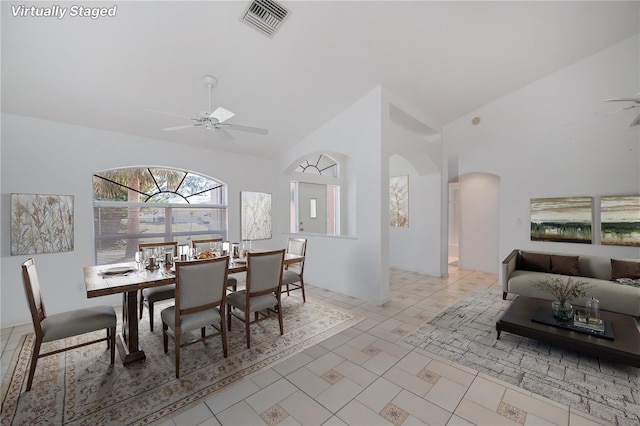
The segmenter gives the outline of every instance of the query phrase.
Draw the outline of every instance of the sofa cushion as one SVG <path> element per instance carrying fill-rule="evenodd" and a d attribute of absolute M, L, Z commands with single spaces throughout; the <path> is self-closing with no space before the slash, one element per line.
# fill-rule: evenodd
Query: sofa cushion
<path fill-rule="evenodd" d="M 634 280 L 640 278 L 640 262 L 626 261 L 614 259 L 611 259 L 611 270 L 612 280 L 616 280 L 620 278 L 629 278 Z"/>
<path fill-rule="evenodd" d="M 551 272 L 555 274 L 567 275 L 572 276 L 579 276 L 579 256 L 552 255 L 551 256 Z"/>
<path fill-rule="evenodd" d="M 524 251 L 520 253 L 520 269 L 525 270 L 539 272 L 551 272 L 551 255 L 542 253 L 524 252 Z"/>

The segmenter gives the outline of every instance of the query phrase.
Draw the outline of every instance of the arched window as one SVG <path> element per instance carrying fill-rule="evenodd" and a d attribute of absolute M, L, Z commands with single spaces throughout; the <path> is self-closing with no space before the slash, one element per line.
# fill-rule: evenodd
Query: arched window
<path fill-rule="evenodd" d="M 336 177 L 338 176 L 338 164 L 331 158 L 324 154 L 319 154 L 307 159 L 298 165 L 294 171 L 297 172 Z"/>
<path fill-rule="evenodd" d="M 173 169 L 145 167 L 106 170 L 93 174 L 94 233 L 97 265 L 132 260 L 139 243 L 170 241 L 176 241 L 180 244 L 190 244 L 191 239 L 227 238 L 227 190 L 226 185 L 212 178 L 185 171 Z"/>

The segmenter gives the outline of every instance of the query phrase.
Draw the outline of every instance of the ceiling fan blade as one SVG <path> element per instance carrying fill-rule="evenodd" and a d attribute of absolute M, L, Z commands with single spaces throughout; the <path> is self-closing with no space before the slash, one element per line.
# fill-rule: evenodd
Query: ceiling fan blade
<path fill-rule="evenodd" d="M 225 126 L 229 128 L 229 129 L 242 131 L 259 134 L 262 135 L 267 135 L 269 130 L 265 129 L 235 124 L 230 123 Z"/>
<path fill-rule="evenodd" d="M 217 123 L 222 123 L 229 119 L 235 115 L 236 114 L 224 108 L 220 107 L 219 107 L 208 117 L 210 118 L 214 118 L 219 122 Z"/>
<path fill-rule="evenodd" d="M 194 127 L 202 126 L 202 124 L 201 123 L 198 123 L 194 124 L 184 125 L 166 128 L 161 129 L 161 130 L 166 131 L 171 131 L 184 129 Z"/>
<path fill-rule="evenodd" d="M 615 102 L 619 101 L 628 102 L 633 102 L 640 103 L 640 97 L 635 97 L 637 98 L 615 98 L 603 100 L 606 102 Z"/>
<path fill-rule="evenodd" d="M 152 110 L 146 109 L 145 111 L 167 115 L 177 117 L 183 118 L 188 120 L 192 120 L 192 117 L 185 116 L 177 114 L 167 112 Z"/>
<path fill-rule="evenodd" d="M 218 137 L 224 141 L 230 141 L 234 140 L 234 137 L 228 132 L 223 128 L 219 127 L 215 129 L 215 133 L 217 137 Z"/>
<path fill-rule="evenodd" d="M 630 125 L 630 127 L 631 127 L 635 126 L 640 125 L 640 113 Z"/>

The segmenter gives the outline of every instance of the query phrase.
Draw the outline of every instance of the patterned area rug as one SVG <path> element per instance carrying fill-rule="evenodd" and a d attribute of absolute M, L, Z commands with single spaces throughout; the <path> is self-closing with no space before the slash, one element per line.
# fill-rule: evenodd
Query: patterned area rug
<path fill-rule="evenodd" d="M 112 367 L 109 363 L 109 352 L 105 344 L 96 344 L 39 359 L 31 392 L 24 392 L 29 360 L 34 340 L 34 334 L 27 334 L 16 350 L 2 385 L 2 425 L 68 424 L 73 425 L 139 425 L 156 423 L 198 404 L 226 385 L 295 354 L 357 323 L 361 318 L 329 304 L 309 299 L 303 304 L 300 296 L 283 297 L 284 335 L 280 337 L 277 316 L 252 324 L 251 349 L 247 349 L 243 322 L 232 318 L 232 330 L 228 335 L 228 359 L 223 357 L 220 336 L 181 349 L 180 379 L 175 379 L 173 340 L 169 339 L 169 354 L 163 352 L 160 313 L 163 303 L 156 306 L 155 332 L 151 333 L 145 316 L 141 323 L 140 343 L 146 354 L 146 360 L 124 367 L 116 354 L 116 362 Z M 65 341 L 46 343 L 44 349 L 48 351 L 56 348 Z M 82 341 L 78 337 L 66 340 L 68 345 Z"/>
<path fill-rule="evenodd" d="M 402 340 L 407 343 L 502 380 L 617 425 L 640 425 L 640 369 L 623 365 L 618 365 L 570 350 L 566 350 L 506 332 L 502 332 L 500 340 L 496 339 L 495 324 L 511 302 L 502 300 L 501 293 L 484 289 L 475 291 Z"/>

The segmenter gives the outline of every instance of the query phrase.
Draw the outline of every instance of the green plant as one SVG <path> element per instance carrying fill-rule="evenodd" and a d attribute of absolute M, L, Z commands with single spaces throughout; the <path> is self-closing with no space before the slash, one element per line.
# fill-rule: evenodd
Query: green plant
<path fill-rule="evenodd" d="M 570 277 L 556 276 L 558 277 L 549 277 L 543 280 L 531 283 L 533 286 L 554 296 L 563 306 L 567 302 L 586 296 L 586 290 L 591 287 L 588 282 L 584 281 L 576 280 Z"/>

